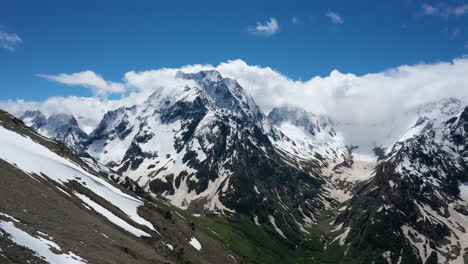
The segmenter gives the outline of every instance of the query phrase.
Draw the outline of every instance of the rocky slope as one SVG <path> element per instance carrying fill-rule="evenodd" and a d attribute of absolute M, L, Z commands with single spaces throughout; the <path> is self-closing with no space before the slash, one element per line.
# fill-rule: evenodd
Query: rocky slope
<path fill-rule="evenodd" d="M 96 169 L 96 164 L 90 166 L 71 152 L 64 144 L 41 136 L 23 124 L 23 122 L 0 110 L 0 263 L 236 263 L 236 257 L 224 249 L 221 244 L 198 232 L 193 222 L 172 210 L 159 200 L 142 198 L 106 180 L 108 176 L 117 180 L 118 175 L 104 169 Z"/>
<path fill-rule="evenodd" d="M 467 188 L 465 184 L 468 180 L 468 109 L 459 100 L 445 100 L 419 109 L 419 117 L 415 123 L 386 154 L 385 158 L 376 167 L 375 176 L 360 187 L 356 194 L 346 206 L 336 222 L 338 226 L 336 230 L 339 235 L 335 241 L 347 247 L 347 254 L 364 263 L 464 263 L 468 260 L 466 253 L 468 237 L 468 202 L 466 194 Z"/>

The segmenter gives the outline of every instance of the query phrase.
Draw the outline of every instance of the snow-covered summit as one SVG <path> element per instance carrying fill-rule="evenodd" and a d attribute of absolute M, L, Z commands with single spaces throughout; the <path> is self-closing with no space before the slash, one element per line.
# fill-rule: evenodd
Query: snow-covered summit
<path fill-rule="evenodd" d="M 176 72 L 176 77 L 178 78 L 189 79 L 193 79 L 199 82 L 211 82 L 215 83 L 221 81 L 223 78 L 219 72 L 215 70 L 208 70 L 204 71 L 200 71 L 196 73 L 185 73 L 181 71 Z"/>
<path fill-rule="evenodd" d="M 36 130 L 45 125 L 47 121 L 45 116 L 38 110 L 33 110 L 35 111 L 28 110 L 20 117 L 27 126 L 31 127 Z"/>
<path fill-rule="evenodd" d="M 276 139 L 275 142 L 279 147 L 293 154 L 297 154 L 303 158 L 313 157 L 319 155 L 326 158 L 326 164 L 334 163 L 342 159 L 343 156 L 349 154 L 343 137 L 337 134 L 333 123 L 329 117 L 321 115 L 316 115 L 296 106 L 285 105 L 273 108 L 268 115 L 268 120 L 273 124 L 276 129 L 286 136 L 286 138 Z"/>
<path fill-rule="evenodd" d="M 252 97 L 248 95 L 244 89 L 235 80 L 228 78 L 223 78 L 219 72 L 214 70 L 210 70 L 208 71 L 201 71 L 197 73 L 189 73 L 187 74 L 180 71 L 176 74 L 176 77 L 195 81 L 197 83 L 198 87 L 197 87 L 206 99 L 217 108 L 231 111 L 232 114 L 259 119 L 263 118 L 263 115 L 260 109 L 254 101 Z"/>
<path fill-rule="evenodd" d="M 61 113 L 53 114 L 46 118 L 46 116 L 38 110 L 34 111 L 27 111 L 20 117 L 27 126 L 29 126 L 44 136 L 56 139 L 64 143 L 76 153 L 81 154 L 83 150 L 81 144 L 86 140 L 88 136 L 79 126 L 74 116 L 70 114 Z"/>
<path fill-rule="evenodd" d="M 409 128 L 400 135 L 396 141 L 397 142 L 403 142 L 433 128 L 437 129 L 443 127 L 443 123 L 448 119 L 452 117 L 463 110 L 464 106 L 463 102 L 461 100 L 454 98 L 447 98 L 441 100 L 428 103 L 417 107 L 408 112 L 408 115 L 412 117 L 411 119 Z"/>
<path fill-rule="evenodd" d="M 290 124 L 302 129 L 307 136 L 317 137 L 321 134 L 328 134 L 329 137 L 333 137 L 337 135 L 333 123 L 329 117 L 321 115 L 318 116 L 301 108 L 295 106 L 287 105 L 282 106 L 273 108 L 268 115 L 269 120 L 275 125 L 282 127 L 286 124 Z"/>

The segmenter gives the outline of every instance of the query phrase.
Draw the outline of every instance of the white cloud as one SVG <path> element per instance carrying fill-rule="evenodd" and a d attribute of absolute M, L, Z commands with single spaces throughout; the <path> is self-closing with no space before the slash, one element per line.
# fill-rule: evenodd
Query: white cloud
<path fill-rule="evenodd" d="M 265 22 L 263 25 L 261 22 L 257 22 L 256 26 L 255 27 L 251 27 L 248 29 L 250 34 L 257 35 L 267 36 L 271 36 L 279 32 L 279 24 L 276 18 L 270 18 L 270 20 Z"/>
<path fill-rule="evenodd" d="M 162 69 L 139 72 L 132 71 L 125 73 L 124 80 L 127 86 L 134 88 L 140 91 L 157 91 L 163 94 L 168 95 L 175 93 L 182 90 L 186 86 L 192 86 L 197 85 L 191 80 L 187 80 L 175 78 L 175 76 L 178 70 L 194 72 L 204 69 L 204 66 L 200 65 L 192 65 L 190 66 L 185 66 L 178 69 L 172 68 L 162 68 Z"/>
<path fill-rule="evenodd" d="M 251 66 L 240 60 L 231 61 L 223 63 L 216 67 L 223 75 L 234 78 L 253 96 L 263 109 L 267 112 L 273 107 L 283 103 L 298 105 L 313 112 L 329 114 L 342 121 L 357 121 L 374 122 L 393 115 L 397 111 L 404 111 L 418 105 L 445 97 L 464 97 L 468 96 L 468 79 L 465 73 L 468 71 L 468 58 L 456 58 L 451 62 L 442 62 L 430 64 L 405 65 L 382 72 L 358 76 L 350 73 L 344 74 L 335 69 L 326 77 L 316 76 L 304 82 L 293 80 L 268 67 Z M 375 110 L 369 111 L 370 106 Z"/>
<path fill-rule="evenodd" d="M 465 14 L 468 13 L 468 4 L 464 4 L 459 6 L 458 6 L 452 9 L 452 13 L 455 15 L 460 16 Z"/>
<path fill-rule="evenodd" d="M 300 19 L 296 16 L 293 16 L 292 19 L 292 23 L 295 24 L 299 24 L 300 23 Z"/>
<path fill-rule="evenodd" d="M 134 92 L 119 99 L 109 100 L 103 98 L 63 97 L 53 97 L 43 102 L 11 101 L 0 101 L 0 107 L 17 115 L 28 109 L 39 109 L 48 114 L 65 111 L 76 115 L 80 124 L 89 132 L 100 120 L 105 112 L 121 106 L 130 106 L 142 102 L 154 91 L 169 95 L 177 92 L 186 85 L 196 85 L 189 81 L 175 78 L 176 71 L 193 72 L 209 69 L 216 69 L 225 77 L 236 79 L 256 101 L 264 112 L 268 113 L 273 107 L 283 104 L 296 105 L 314 113 L 329 115 L 343 130 L 352 144 L 370 144 L 370 142 L 381 142 L 381 137 L 387 135 L 391 130 L 400 131 L 408 124 L 402 121 L 411 109 L 423 104 L 449 97 L 468 99 L 468 57 L 460 57 L 450 62 L 424 63 L 413 65 L 405 65 L 382 72 L 365 74 L 360 76 L 349 73 L 344 74 L 335 69 L 326 77 L 317 76 L 305 81 L 293 80 L 269 67 L 249 65 L 241 60 L 223 62 L 216 66 L 208 65 L 189 65 L 179 68 L 167 68 L 138 72 L 127 72 L 123 79 L 125 86 L 132 87 Z M 383 122 L 387 126 L 380 126 Z"/>
<path fill-rule="evenodd" d="M 87 71 L 69 74 L 61 73 L 63 74 L 54 75 L 38 74 L 37 76 L 68 85 L 75 86 L 82 86 L 93 89 L 94 93 L 98 95 L 105 95 L 113 93 L 121 93 L 125 91 L 125 86 L 121 83 L 112 82 L 104 80 L 101 76 L 92 71 L 87 70 Z"/>
<path fill-rule="evenodd" d="M 440 9 L 429 4 L 424 3 L 422 6 L 423 13 L 427 15 L 434 15 L 439 13 L 440 11 Z"/>
<path fill-rule="evenodd" d="M 384 144 L 396 138 L 410 123 L 408 112 L 423 104 L 449 97 L 462 98 L 466 103 L 468 96 L 468 74 L 468 57 L 454 59 L 452 62 L 440 62 L 431 64 L 405 65 L 382 72 L 366 74 L 361 77 L 350 73 L 344 74 L 336 70 L 332 71 L 329 76 L 322 77 L 317 76 L 303 82 L 290 79 L 268 67 L 249 66 L 242 61 L 238 60 L 220 64 L 217 68 L 222 74 L 236 79 L 254 98 L 263 110 L 268 113 L 273 107 L 283 104 L 296 105 L 315 113 L 328 115 L 336 122 L 350 144 L 361 146 L 362 151 L 369 152 L 374 144 Z"/>
<path fill-rule="evenodd" d="M 10 100 L 0 101 L 0 109 L 3 109 L 18 117 L 28 110 L 39 110 L 47 116 L 56 113 L 62 113 L 73 114 L 80 126 L 85 132 L 90 133 L 98 124 L 101 120 L 103 116 L 107 111 L 116 109 L 123 106 L 130 106 L 141 103 L 149 96 L 149 93 L 141 92 L 137 93 L 133 92 L 126 97 L 114 100 L 109 100 L 105 98 L 95 97 L 79 97 L 75 96 L 63 97 L 52 97 L 42 102 L 18 100 Z"/>
<path fill-rule="evenodd" d="M 464 15 L 468 13 L 468 4 L 462 4 L 458 6 L 452 6 L 452 7 L 445 4 L 440 4 L 435 6 L 425 3 L 421 6 L 424 15 L 439 16 L 447 17 L 452 16 L 460 16 Z"/>
<path fill-rule="evenodd" d="M 332 23 L 335 24 L 343 24 L 344 22 L 343 18 L 337 14 L 338 13 L 331 11 L 329 11 L 324 15 L 330 18 Z"/>
<path fill-rule="evenodd" d="M 10 33 L 0 30 L 0 48 L 2 48 L 8 50 L 12 52 L 15 51 L 16 47 L 24 42 L 22 40 L 16 33 Z"/>

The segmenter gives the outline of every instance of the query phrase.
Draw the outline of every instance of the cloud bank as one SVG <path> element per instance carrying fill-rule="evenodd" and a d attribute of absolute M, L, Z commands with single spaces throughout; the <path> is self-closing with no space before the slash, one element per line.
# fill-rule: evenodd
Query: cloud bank
<path fill-rule="evenodd" d="M 97 74 L 71 74 L 55 76 L 53 80 L 57 80 L 72 85 L 81 85 L 107 91 L 121 91 L 122 87 L 128 87 L 132 92 L 117 100 L 109 100 L 104 97 L 85 98 L 81 97 L 53 97 L 43 102 L 11 101 L 0 101 L 0 107 L 17 115 L 28 109 L 39 109 L 48 114 L 64 111 L 75 115 L 80 125 L 88 132 L 96 126 L 106 111 L 143 102 L 150 94 L 156 91 L 168 95 L 175 94 L 186 85 L 196 85 L 188 80 L 182 80 L 175 77 L 177 71 L 192 72 L 209 69 L 216 69 L 225 77 L 236 79 L 256 101 L 264 112 L 268 113 L 273 107 L 285 104 L 296 105 L 314 113 L 328 115 L 348 133 L 356 144 L 382 142 L 376 135 L 389 133 L 389 129 L 399 129 L 380 125 L 385 123 L 397 126 L 408 126 L 402 121 L 407 112 L 421 105 L 449 97 L 462 98 L 466 101 L 468 94 L 468 57 L 461 57 L 449 62 L 440 62 L 428 64 L 404 65 L 383 72 L 371 73 L 360 76 L 350 73 L 344 73 L 334 70 L 327 76 L 316 76 L 306 81 L 294 80 L 269 67 L 249 65 L 241 60 L 234 60 L 221 63 L 217 66 L 207 65 L 189 65 L 178 68 L 165 68 L 140 72 L 127 72 L 122 79 L 122 83 L 117 85 L 103 79 Z M 90 81 L 79 77 L 88 76 Z"/>
<path fill-rule="evenodd" d="M 457 6 L 450 6 L 442 3 L 437 5 L 433 5 L 425 3 L 421 6 L 424 15 L 435 16 L 449 17 L 450 16 L 460 16 L 464 15 L 468 13 L 468 4 L 461 4 Z"/>
<path fill-rule="evenodd" d="M 120 93 L 125 91 L 125 87 L 123 84 L 104 80 L 101 76 L 93 72 L 94 71 L 86 71 L 70 74 L 61 73 L 63 74 L 54 75 L 38 74 L 37 76 L 53 81 L 72 86 L 83 86 L 89 88 L 91 88 L 96 95 L 105 95 L 113 93 Z"/>

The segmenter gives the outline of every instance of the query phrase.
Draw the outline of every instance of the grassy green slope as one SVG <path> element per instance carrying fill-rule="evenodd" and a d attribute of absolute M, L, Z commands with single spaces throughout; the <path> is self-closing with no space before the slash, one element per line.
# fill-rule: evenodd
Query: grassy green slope
<path fill-rule="evenodd" d="M 162 202 L 157 202 L 159 208 L 169 211 L 175 211 L 185 218 L 191 220 L 195 231 L 216 240 L 220 241 L 226 248 L 235 253 L 241 258 L 242 263 L 260 264 L 269 263 L 323 263 L 328 264 L 351 263 L 358 263 L 344 256 L 344 249 L 336 242 L 324 249 L 324 241 L 329 241 L 327 235 L 321 232 L 318 226 L 314 226 L 309 229 L 310 234 L 308 239 L 300 246 L 295 246 L 284 239 L 273 230 L 258 226 L 245 216 L 234 216 L 230 217 L 222 216 L 194 217 L 190 212 L 174 207 Z M 177 214 L 172 214 L 172 218 L 178 218 Z"/>

